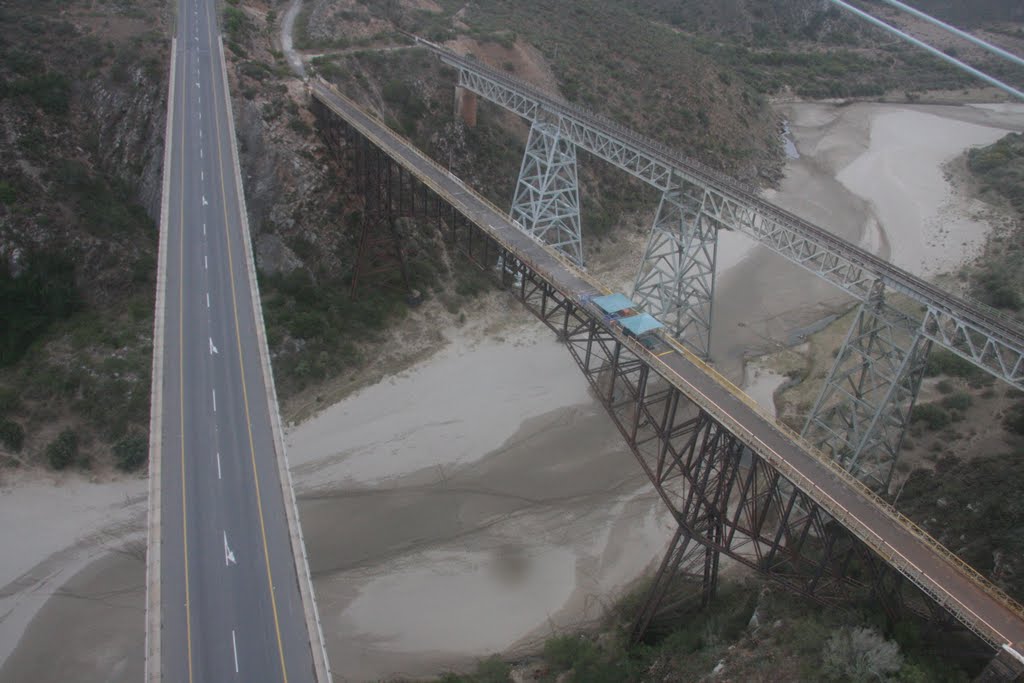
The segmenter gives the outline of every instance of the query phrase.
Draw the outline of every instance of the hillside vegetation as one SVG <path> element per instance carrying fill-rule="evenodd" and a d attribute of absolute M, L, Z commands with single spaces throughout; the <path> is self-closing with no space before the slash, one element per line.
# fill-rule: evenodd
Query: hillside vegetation
<path fill-rule="evenodd" d="M 597 633 L 554 636 L 546 641 L 539 656 L 510 664 L 494 657 L 479 662 L 475 671 L 465 674 L 449 673 L 438 678 L 439 683 L 509 683 L 514 680 L 553 683 L 626 683 L 721 680 L 755 683 L 837 681 L 859 683 L 966 683 L 984 666 L 985 656 L 969 640 L 954 634 L 929 633 L 921 624 L 910 620 L 896 623 L 887 620 L 876 605 L 855 605 L 847 609 L 829 609 L 756 579 L 723 582 L 713 603 L 701 611 L 695 595 L 675 611 L 654 621 L 646 641 L 631 646 L 626 635 L 643 592 L 631 593 L 618 604 Z"/>
<path fill-rule="evenodd" d="M 985 303 L 1018 315 L 1024 303 L 1024 134 L 1010 134 L 988 147 L 971 150 L 968 156 L 968 168 L 977 179 L 983 192 L 989 199 L 1008 204 L 1017 214 L 1016 226 L 1007 231 L 996 232 L 990 239 L 984 257 L 980 260 L 972 278 L 973 294 Z"/>
<path fill-rule="evenodd" d="M 153 293 L 157 234 L 151 214 L 158 208 L 168 40 L 163 29 L 163 2 L 97 3 L 83 0 L 6 3 L 0 9 L 0 154 L 0 448 L 1 465 L 42 462 L 57 469 L 117 466 L 130 470 L 145 461 L 145 437 L 148 424 Z"/>

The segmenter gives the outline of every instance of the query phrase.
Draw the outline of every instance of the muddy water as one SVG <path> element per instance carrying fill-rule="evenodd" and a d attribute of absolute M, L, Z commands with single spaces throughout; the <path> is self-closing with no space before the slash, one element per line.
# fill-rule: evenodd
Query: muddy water
<path fill-rule="evenodd" d="M 450 347 L 423 364 L 347 399 L 287 434 L 328 652 L 338 679 L 367 680 L 394 675 L 428 675 L 450 667 L 468 666 L 476 657 L 531 647 L 558 629 L 595 619 L 613 596 L 658 559 L 669 533 L 662 508 L 568 355 L 538 324 L 523 322 L 517 331 L 501 335 L 450 330 Z M 0 681 L 55 680 L 138 680 L 141 667 L 142 563 L 131 555 L 112 552 L 79 571 L 39 610 L 0 672 Z M 791 105 L 784 110 L 800 158 L 790 159 L 781 189 L 768 195 L 780 205 L 886 257 L 901 227 L 887 218 L 881 193 L 895 191 L 886 183 L 844 185 L 835 178 L 889 133 L 872 127 L 879 116 L 893 109 L 870 104 L 838 109 L 827 105 Z M 743 354 L 786 343 L 790 330 L 813 323 L 845 299 L 831 287 L 740 236 L 726 235 L 717 287 L 713 351 L 718 366 L 740 381 Z M 1014 111 L 943 107 L 927 111 L 939 119 L 934 135 L 951 135 L 953 122 L 1001 127 L 1012 125 Z M 36 567 L 66 546 L 62 536 L 41 549 L 36 541 L 22 550 L 38 554 Z M 763 374 L 749 379 L 764 402 L 782 378 Z M 934 171 L 935 157 L 903 149 L 901 159 L 921 159 L 922 173 Z M 32 588 L 14 581 L 0 600 L 22 601 Z M 41 534 L 49 523 L 44 510 L 36 523 Z M 60 656 L 53 656 L 53 640 L 64 642 Z"/>
<path fill-rule="evenodd" d="M 377 385 L 331 408 L 289 434 L 290 451 L 300 483 L 303 526 L 307 538 L 332 540 L 309 543 L 310 561 L 333 669 L 347 679 L 365 680 L 400 675 L 427 675 L 443 668 L 469 666 L 477 657 L 542 641 L 552 630 L 597 619 L 608 596 L 648 568 L 664 544 L 668 532 L 661 507 L 612 423 L 588 394 L 585 382 L 565 348 L 531 324 L 516 336 L 469 341 L 456 332 L 448 350 L 394 381 Z"/>

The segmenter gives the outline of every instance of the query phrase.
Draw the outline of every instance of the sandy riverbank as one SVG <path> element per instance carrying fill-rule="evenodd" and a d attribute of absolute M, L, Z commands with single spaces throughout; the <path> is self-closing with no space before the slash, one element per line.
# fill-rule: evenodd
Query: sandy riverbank
<path fill-rule="evenodd" d="M 293 429 L 287 435 L 325 634 L 336 676 L 351 681 L 395 674 L 418 675 L 467 664 L 488 652 L 517 650 L 538 642 L 555 629 L 596 619 L 610 598 L 655 561 L 669 534 L 663 511 L 613 426 L 593 399 L 567 351 L 525 313 L 494 305 L 501 331 L 482 320 L 446 330 L 447 346 L 432 358 L 351 396 Z M 131 542 L 143 522 L 143 481 L 97 486 L 69 479 L 60 484 L 23 482 L 0 493 L 0 516 L 20 523 L 5 525 L 0 600 L 0 658 L 13 651 L 0 670 L 0 680 L 137 680 L 141 668 L 142 566 Z M 966 241 L 984 233 L 973 206 L 945 185 L 940 166 L 969 146 L 998 138 L 1007 128 L 1023 126 L 1018 111 L 975 107 L 792 104 L 783 106 L 800 158 L 790 160 L 781 189 L 768 194 L 779 204 L 885 256 L 922 255 L 925 262 L 957 263 Z M 800 328 L 846 301 L 835 289 L 738 235 L 726 235 L 717 292 L 713 351 L 718 366 L 740 381 L 745 355 L 776 348 Z M 641 254 L 595 264 L 615 282 L 629 282 Z M 782 378 L 751 367 L 747 380 L 758 400 L 767 401 Z M 42 656 L 55 638 L 68 643 L 66 657 Z M 899 134 L 906 127 L 929 131 L 929 135 Z M 914 207 L 911 213 L 896 201 L 902 197 Z"/>

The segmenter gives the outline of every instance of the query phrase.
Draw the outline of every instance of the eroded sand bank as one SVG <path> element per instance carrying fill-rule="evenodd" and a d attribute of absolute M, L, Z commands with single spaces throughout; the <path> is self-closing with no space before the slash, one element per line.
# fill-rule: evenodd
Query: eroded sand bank
<path fill-rule="evenodd" d="M 336 675 L 343 680 L 368 680 L 391 675 L 429 675 L 447 667 L 468 666 L 478 656 L 532 646 L 558 628 L 595 619 L 614 594 L 655 562 L 670 533 L 661 506 L 564 348 L 526 314 L 508 313 L 500 334 L 473 325 L 448 331 L 449 345 L 435 357 L 346 399 L 288 433 L 303 523 L 329 652 Z M 0 518 L 22 520 L 5 528 L 0 599 L 0 658 L 14 650 L 0 670 L 0 681 L 51 680 L 137 680 L 141 668 L 142 566 L 132 541 L 142 527 L 144 483 L 136 480 L 99 488 L 64 481 L 50 495 L 88 504 L 83 507 L 26 503 L 24 488 L 0 492 Z M 1019 109 L 800 104 L 783 106 L 800 157 L 789 161 L 782 188 L 768 194 L 780 205 L 880 254 L 901 259 L 924 245 L 922 268 L 933 261 L 956 265 L 968 238 L 979 238 L 985 225 L 959 223 L 976 209 L 942 184 L 941 164 L 968 148 L 1024 126 Z M 737 235 L 728 235 L 723 250 L 731 266 L 719 274 L 713 347 L 718 366 L 740 381 L 744 354 L 770 349 L 789 340 L 791 330 L 806 325 L 846 300 L 833 288 Z M 782 378 L 753 370 L 748 378 L 759 401 L 767 401 Z M 69 654 L 59 659 L 42 654 L 58 639 Z M 901 134 L 908 125 L 922 135 Z"/>

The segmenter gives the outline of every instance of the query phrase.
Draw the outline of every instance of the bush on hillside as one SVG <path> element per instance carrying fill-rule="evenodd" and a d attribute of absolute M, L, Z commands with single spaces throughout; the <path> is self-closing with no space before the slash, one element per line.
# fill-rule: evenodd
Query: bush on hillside
<path fill-rule="evenodd" d="M 75 431 L 70 429 L 66 429 L 59 434 L 58 437 L 47 446 L 45 452 L 48 463 L 54 470 L 62 470 L 75 463 L 78 459 L 79 452 L 77 435 Z"/>
<path fill-rule="evenodd" d="M 1003 420 L 1003 426 L 1012 433 L 1019 435 L 1024 435 L 1024 402 L 1020 402 L 1009 410 Z"/>
<path fill-rule="evenodd" d="M 826 643 L 822 653 L 824 672 L 835 680 L 850 681 L 854 683 L 864 683 L 889 680 L 889 677 L 899 672 L 903 665 L 903 659 L 897 642 L 888 641 L 873 629 L 869 628 L 844 626 L 834 632 Z"/>
<path fill-rule="evenodd" d="M 132 433 L 123 437 L 114 445 L 113 450 L 116 466 L 123 471 L 135 471 L 148 460 L 148 439 L 144 434 Z"/>
<path fill-rule="evenodd" d="M 47 253 L 33 253 L 24 258 L 21 263 L 21 271 L 15 276 L 8 266 L 6 260 L 0 261 L 0 318 L 3 322 L 3 330 L 0 334 L 0 367 L 8 366 L 20 359 L 32 343 L 46 331 L 53 322 L 67 317 L 79 307 L 80 303 L 74 280 L 74 264 L 68 257 Z"/>
<path fill-rule="evenodd" d="M 950 415 L 938 404 L 930 403 L 915 405 L 911 415 L 911 422 L 924 422 L 930 430 L 937 430 L 948 425 L 951 421 Z"/>
<path fill-rule="evenodd" d="M 934 349 L 928 356 L 926 364 L 925 374 L 930 377 L 945 375 L 967 379 L 977 378 L 984 372 L 967 360 L 946 349 Z"/>
<path fill-rule="evenodd" d="M 0 419 L 0 444 L 11 451 L 16 453 L 21 451 L 23 445 L 25 433 L 21 425 L 9 419 Z"/>
<path fill-rule="evenodd" d="M 963 411 L 970 407 L 973 403 L 972 397 L 967 392 L 959 391 L 944 397 L 941 402 L 942 407 L 951 410 Z"/>

